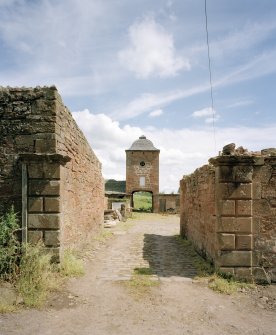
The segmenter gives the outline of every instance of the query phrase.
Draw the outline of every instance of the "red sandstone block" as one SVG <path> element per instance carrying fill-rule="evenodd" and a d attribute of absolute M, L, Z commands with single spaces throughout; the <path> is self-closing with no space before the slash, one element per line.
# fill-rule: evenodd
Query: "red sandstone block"
<path fill-rule="evenodd" d="M 36 139 L 35 142 L 35 152 L 38 153 L 54 153 L 56 149 L 56 141 L 53 139 Z"/>
<path fill-rule="evenodd" d="M 231 234 L 219 233 L 218 236 L 219 249 L 222 250 L 234 250 L 235 248 L 235 234 Z"/>
<path fill-rule="evenodd" d="M 252 214 L 252 200 L 237 200 L 236 213 L 237 216 L 251 216 Z"/>
<path fill-rule="evenodd" d="M 45 231 L 45 245 L 48 246 L 59 246 L 60 242 L 60 232 L 58 231 Z"/>
<path fill-rule="evenodd" d="M 220 217 L 218 223 L 218 232 L 231 233 L 237 233 L 235 232 L 244 233 L 251 233 L 252 231 L 252 218 L 248 217 L 234 218 L 236 217 Z"/>
<path fill-rule="evenodd" d="M 58 197 L 52 198 L 54 197 L 47 198 L 49 197 L 45 197 L 44 200 L 44 208 L 45 212 L 60 212 L 60 198 Z"/>
<path fill-rule="evenodd" d="M 43 210 L 43 198 L 41 197 L 28 197 L 28 211 L 31 212 L 42 212 Z"/>
<path fill-rule="evenodd" d="M 32 244 L 34 245 L 43 240 L 43 232 L 41 231 L 28 231 L 27 238 L 28 243 Z"/>
<path fill-rule="evenodd" d="M 234 216 L 235 214 L 235 201 L 233 200 L 223 200 L 219 203 L 221 203 L 221 215 L 224 216 Z"/>
<path fill-rule="evenodd" d="M 239 183 L 241 184 L 233 183 L 223 183 L 219 184 L 219 194 L 220 198 L 225 199 L 251 199 L 252 197 L 252 184 L 250 183 Z"/>
<path fill-rule="evenodd" d="M 57 163 L 46 163 L 42 164 L 36 163 L 37 164 L 32 164 L 28 166 L 28 171 L 30 180 L 31 179 L 35 179 L 39 178 L 44 179 L 42 178 L 49 179 L 59 179 L 60 177 L 60 165 Z"/>
<path fill-rule="evenodd" d="M 236 249 L 239 250 L 252 250 L 252 246 L 253 242 L 252 242 L 253 240 L 252 235 L 236 235 Z"/>
<path fill-rule="evenodd" d="M 28 227 L 30 228 L 43 229 L 59 229 L 60 222 L 60 218 L 59 214 L 28 214 Z"/>
<path fill-rule="evenodd" d="M 57 180 L 49 180 L 51 181 L 43 180 L 30 180 L 29 183 L 29 195 L 59 195 L 60 193 L 60 182 Z"/>
<path fill-rule="evenodd" d="M 236 267 L 235 270 L 235 276 L 238 278 L 246 280 L 251 280 L 252 278 L 252 267 Z"/>
<path fill-rule="evenodd" d="M 217 261 L 219 265 L 219 266 L 234 267 L 247 267 L 251 266 L 252 262 L 252 252 L 250 251 L 222 251 L 220 256 L 218 256 Z"/>
<path fill-rule="evenodd" d="M 251 166 L 234 166 L 233 169 L 233 181 L 238 182 L 252 182 L 253 172 L 253 167 Z"/>

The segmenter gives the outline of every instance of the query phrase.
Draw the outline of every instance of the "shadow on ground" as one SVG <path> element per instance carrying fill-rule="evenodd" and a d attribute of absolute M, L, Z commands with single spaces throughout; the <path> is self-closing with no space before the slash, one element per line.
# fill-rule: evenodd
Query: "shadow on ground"
<path fill-rule="evenodd" d="M 168 236 L 152 234 L 145 234 L 144 237 L 143 258 L 149 262 L 149 266 L 151 270 L 151 273 L 160 277 L 170 277 L 174 276 L 183 277 L 194 278 L 197 274 L 197 270 L 194 265 L 193 258 L 191 255 L 190 249 L 179 241 L 176 236 Z"/>

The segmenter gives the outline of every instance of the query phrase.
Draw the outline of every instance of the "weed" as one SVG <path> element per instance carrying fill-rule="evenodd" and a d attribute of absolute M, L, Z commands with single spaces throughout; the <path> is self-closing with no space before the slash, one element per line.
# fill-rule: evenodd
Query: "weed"
<path fill-rule="evenodd" d="M 10 281 L 14 281 L 18 273 L 18 264 L 20 256 L 21 250 L 20 244 L 18 240 L 16 235 L 19 230 L 19 226 L 16 214 L 12 206 L 11 209 L 2 217 L 0 217 L 0 278 L 9 280 Z"/>
<path fill-rule="evenodd" d="M 152 275 L 153 273 L 152 269 L 150 268 L 135 268 L 134 270 L 134 274 L 139 275 Z"/>
<path fill-rule="evenodd" d="M 227 277 L 229 278 L 224 278 L 218 274 L 214 274 L 208 278 L 208 287 L 217 292 L 230 295 L 242 289 L 250 289 L 254 287 L 254 285 L 252 284 L 247 283 L 238 281 L 233 278 Z"/>
<path fill-rule="evenodd" d="M 113 236 L 113 233 L 111 231 L 102 229 L 96 236 L 95 235 L 93 239 L 96 241 L 101 242 L 105 242 L 105 241 Z"/>
<path fill-rule="evenodd" d="M 64 253 L 61 264 L 60 268 L 61 274 L 67 277 L 79 277 L 83 275 L 84 275 L 84 267 L 83 262 L 82 260 L 77 258 L 76 253 L 71 249 L 67 249 Z"/>
<path fill-rule="evenodd" d="M 53 276 L 53 270 L 51 264 L 51 254 L 45 254 L 42 244 L 35 245 L 37 246 L 29 245 L 23 245 L 23 251 L 22 256 L 20 262 L 20 275 L 17 282 L 17 287 L 23 299 L 25 305 L 32 307 L 37 307 L 42 305 L 46 298 L 48 291 L 52 289 L 54 285 L 55 279 Z"/>

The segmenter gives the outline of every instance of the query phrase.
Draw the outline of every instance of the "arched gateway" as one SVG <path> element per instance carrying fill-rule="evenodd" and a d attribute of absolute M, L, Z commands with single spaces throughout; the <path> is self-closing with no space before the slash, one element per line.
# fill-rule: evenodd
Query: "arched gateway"
<path fill-rule="evenodd" d="M 153 212 L 158 212 L 159 176 L 159 156 L 160 150 L 154 147 L 153 143 L 149 140 L 143 135 L 132 144 L 130 148 L 126 150 L 126 193 L 131 195 L 132 203 L 133 207 L 133 194 L 138 191 L 151 192 L 152 196 Z"/>

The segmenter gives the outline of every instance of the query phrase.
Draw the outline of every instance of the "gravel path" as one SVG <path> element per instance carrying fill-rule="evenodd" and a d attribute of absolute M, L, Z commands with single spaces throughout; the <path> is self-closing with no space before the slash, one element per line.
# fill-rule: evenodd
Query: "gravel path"
<path fill-rule="evenodd" d="M 176 335 L 193 334 L 216 335 L 227 334 L 274 335 L 276 327 L 276 317 L 275 310 L 270 310 L 266 304 L 264 294 L 275 294 L 275 286 L 260 290 L 254 295 L 246 293 L 241 293 L 231 296 L 222 295 L 210 290 L 205 283 L 200 283 L 192 278 L 197 274 L 192 262 L 181 244 L 175 237 L 179 230 L 179 218 L 175 216 L 165 216 L 149 214 L 113 229 L 114 237 L 106 243 L 87 255 L 86 275 L 79 279 L 71 279 L 63 291 L 52 296 L 46 307 L 40 310 L 26 310 L 7 315 L 0 315 L 0 335 L 77 335 L 133 335 Z M 154 280 L 160 284 L 141 290 L 137 287 L 130 288 L 128 284 L 135 268 L 148 268 L 152 269 Z M 132 224 L 129 230 L 124 226 Z"/>

